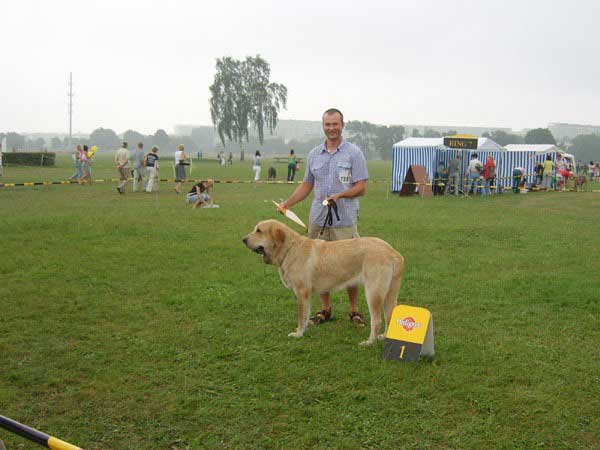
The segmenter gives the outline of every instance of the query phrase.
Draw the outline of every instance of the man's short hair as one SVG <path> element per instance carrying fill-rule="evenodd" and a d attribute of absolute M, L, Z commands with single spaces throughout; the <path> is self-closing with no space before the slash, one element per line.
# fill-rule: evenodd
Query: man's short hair
<path fill-rule="evenodd" d="M 342 123 L 344 123 L 344 119 L 343 114 L 339 109 L 335 108 L 330 108 L 324 112 L 322 117 L 324 118 L 327 115 L 329 115 L 337 113 L 340 115 Z"/>
<path fill-rule="evenodd" d="M 142 148 L 143 146 L 143 142 L 138 142 L 137 146 L 139 147 L 137 148 Z"/>
<path fill-rule="evenodd" d="M 122 146 L 123 148 L 127 148 L 128 144 L 127 142 L 123 142 Z"/>
<path fill-rule="evenodd" d="M 477 158 L 478 156 L 478 154 L 476 153 L 472 153 L 471 158 Z"/>

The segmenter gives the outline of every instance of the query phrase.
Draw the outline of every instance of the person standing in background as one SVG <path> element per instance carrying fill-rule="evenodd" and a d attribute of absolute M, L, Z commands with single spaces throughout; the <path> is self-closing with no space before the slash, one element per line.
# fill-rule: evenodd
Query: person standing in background
<path fill-rule="evenodd" d="M 147 182 L 146 187 L 146 192 L 150 194 L 153 190 L 155 182 L 156 184 L 156 191 L 160 190 L 159 189 L 159 170 L 158 159 L 159 161 L 158 150 L 159 150 L 157 146 L 153 146 L 150 153 L 145 156 L 143 163 L 144 167 L 148 170 Z"/>
<path fill-rule="evenodd" d="M 490 195 L 495 187 L 496 171 L 496 164 L 492 155 L 488 155 L 484 168 L 484 174 L 485 186 L 483 192 L 484 195 Z"/>
<path fill-rule="evenodd" d="M 473 153 L 467 169 L 467 175 L 469 190 L 467 195 L 473 194 L 474 195 L 480 194 L 482 192 L 477 192 L 481 189 L 480 181 L 482 169 L 482 164 L 480 160 L 478 160 L 478 153 Z"/>
<path fill-rule="evenodd" d="M 71 179 L 75 180 L 79 180 L 82 176 L 81 155 L 82 149 L 81 145 L 77 145 L 74 155 L 75 161 L 75 166 L 76 170 L 70 178 Z"/>
<path fill-rule="evenodd" d="M 137 186 L 139 182 L 141 185 L 141 191 L 144 191 L 145 189 L 143 182 L 145 174 L 144 161 L 145 157 L 143 149 L 143 143 L 139 142 L 133 156 L 133 192 L 137 192 Z"/>
<path fill-rule="evenodd" d="M 79 184 L 82 185 L 85 180 L 88 180 L 88 184 L 92 184 L 91 176 L 90 157 L 88 151 L 88 146 L 84 145 L 80 154 L 81 167 L 82 175 L 79 179 Z"/>
<path fill-rule="evenodd" d="M 120 179 L 120 183 L 117 187 L 118 194 L 125 194 L 123 189 L 127 183 L 129 174 L 128 172 L 129 164 L 129 153 L 127 149 L 128 143 L 123 141 L 122 147 L 115 153 L 115 164 L 117 167 Z"/>
<path fill-rule="evenodd" d="M 459 195 L 460 190 L 459 186 L 460 182 L 461 162 L 461 157 L 460 153 L 457 153 L 456 157 L 451 159 L 449 164 L 448 171 L 448 180 L 445 189 L 444 193 L 449 194 L 451 189 L 455 195 Z"/>
<path fill-rule="evenodd" d="M 188 158 L 184 151 L 184 147 L 182 144 L 178 144 L 178 149 L 175 153 L 176 183 L 174 190 L 177 194 L 181 194 L 181 184 L 185 181 L 186 177 L 185 166 Z"/>
<path fill-rule="evenodd" d="M 554 175 L 554 164 L 551 155 L 547 155 L 545 160 L 543 164 L 543 175 L 542 188 L 544 188 L 548 191 L 552 189 L 552 179 Z"/>
<path fill-rule="evenodd" d="M 291 149 L 289 154 L 288 157 L 288 168 L 287 181 L 289 182 L 293 182 L 294 180 L 295 173 L 296 171 L 297 161 L 294 149 Z"/>
<path fill-rule="evenodd" d="M 255 154 L 253 161 L 253 170 L 255 175 L 254 177 L 254 181 L 259 181 L 260 179 L 262 162 L 261 159 L 261 155 L 259 151 L 256 151 Z"/>

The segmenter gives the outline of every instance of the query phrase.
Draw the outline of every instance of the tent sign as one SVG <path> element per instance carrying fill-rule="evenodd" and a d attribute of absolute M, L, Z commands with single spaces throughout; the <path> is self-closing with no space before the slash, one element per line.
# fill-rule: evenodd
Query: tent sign
<path fill-rule="evenodd" d="M 418 362 L 421 357 L 428 358 L 433 358 L 434 354 L 434 339 L 433 322 L 430 311 L 426 309 L 404 305 L 399 305 L 394 308 L 390 322 L 386 334 L 383 358 L 390 360 L 395 360 L 403 362 Z"/>
<path fill-rule="evenodd" d="M 443 142 L 444 146 L 451 148 L 468 150 L 472 149 L 474 150 L 478 148 L 478 139 L 475 137 L 460 137 L 450 136 L 443 138 Z"/>

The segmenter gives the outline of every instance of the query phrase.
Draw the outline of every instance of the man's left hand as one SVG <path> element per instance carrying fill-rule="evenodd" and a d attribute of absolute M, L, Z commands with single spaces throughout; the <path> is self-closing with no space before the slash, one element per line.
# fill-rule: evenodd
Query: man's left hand
<path fill-rule="evenodd" d="M 339 198 L 341 198 L 341 194 L 335 194 L 328 197 L 327 200 L 328 201 L 332 200 L 333 201 L 336 203 L 338 202 Z"/>

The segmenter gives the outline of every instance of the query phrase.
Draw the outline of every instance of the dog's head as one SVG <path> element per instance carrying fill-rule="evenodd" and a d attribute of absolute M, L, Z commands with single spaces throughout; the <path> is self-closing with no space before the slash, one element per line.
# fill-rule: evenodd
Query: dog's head
<path fill-rule="evenodd" d="M 245 236 L 242 240 L 245 245 L 251 250 L 263 256 L 263 261 L 268 264 L 280 265 L 284 254 L 283 250 L 286 246 L 293 231 L 288 227 L 281 223 L 275 220 L 266 220 L 258 223 L 255 227 L 252 232 Z"/>

